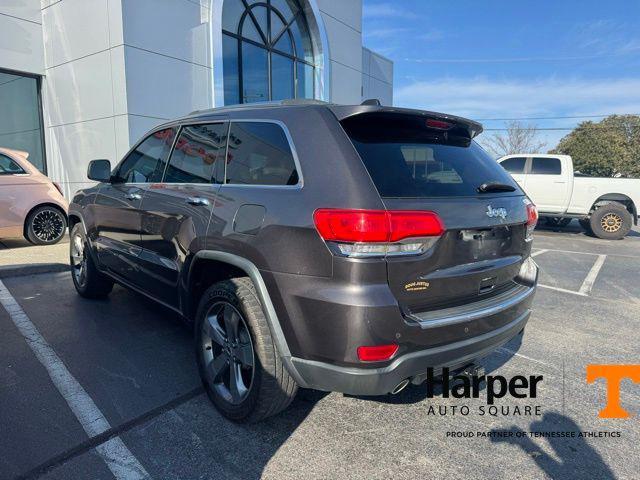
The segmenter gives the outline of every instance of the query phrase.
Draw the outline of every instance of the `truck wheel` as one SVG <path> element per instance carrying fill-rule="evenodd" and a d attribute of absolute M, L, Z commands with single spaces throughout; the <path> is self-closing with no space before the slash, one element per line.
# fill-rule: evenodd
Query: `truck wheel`
<path fill-rule="evenodd" d="M 252 281 L 247 276 L 217 283 L 207 289 L 200 300 L 195 323 L 196 352 L 199 371 L 207 394 L 218 410 L 228 419 L 238 422 L 256 422 L 278 413 L 286 408 L 292 402 L 298 387 L 285 368 L 271 336 L 270 330 Z"/>
<path fill-rule="evenodd" d="M 111 291 L 114 284 L 112 280 L 98 270 L 89 251 L 89 246 L 87 241 L 82 223 L 76 223 L 71 231 L 70 238 L 70 261 L 72 277 L 75 288 L 79 295 L 83 297 L 92 299 L 105 298 Z"/>
<path fill-rule="evenodd" d="M 602 239 L 622 239 L 627 235 L 631 228 L 632 224 L 632 220 L 631 216 L 624 206 L 618 203 L 613 202 L 604 205 L 596 209 L 592 214 L 590 218 L 590 226 L 593 234 Z"/>

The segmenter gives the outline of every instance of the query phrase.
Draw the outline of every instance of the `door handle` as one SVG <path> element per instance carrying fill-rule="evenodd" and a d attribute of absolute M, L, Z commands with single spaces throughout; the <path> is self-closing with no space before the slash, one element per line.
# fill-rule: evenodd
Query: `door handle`
<path fill-rule="evenodd" d="M 198 206 L 208 206 L 210 201 L 205 198 L 199 197 L 190 197 L 186 199 L 186 202 L 191 205 Z"/>
<path fill-rule="evenodd" d="M 139 200 L 143 197 L 140 194 L 136 193 L 129 193 L 125 195 L 125 199 L 130 200 Z"/>

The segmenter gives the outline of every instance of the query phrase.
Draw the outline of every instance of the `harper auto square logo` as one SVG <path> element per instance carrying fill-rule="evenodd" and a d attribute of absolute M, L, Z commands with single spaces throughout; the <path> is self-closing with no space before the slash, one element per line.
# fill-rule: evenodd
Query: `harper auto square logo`
<path fill-rule="evenodd" d="M 586 380 L 589 385 L 597 379 L 602 378 L 606 379 L 607 398 L 605 407 L 599 413 L 599 418 L 612 418 L 616 419 L 627 418 L 631 416 L 620 404 L 620 384 L 623 379 L 628 379 L 635 383 L 640 383 L 640 365 L 587 365 L 586 372 Z"/>
<path fill-rule="evenodd" d="M 500 218 L 504 220 L 507 217 L 508 213 L 506 209 L 501 207 L 499 208 L 494 208 L 490 205 L 488 205 L 487 208 L 486 215 L 491 218 L 499 217 Z"/>

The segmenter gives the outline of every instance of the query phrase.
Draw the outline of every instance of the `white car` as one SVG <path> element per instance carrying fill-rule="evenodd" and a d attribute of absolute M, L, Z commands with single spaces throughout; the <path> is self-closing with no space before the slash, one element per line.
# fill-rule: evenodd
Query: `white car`
<path fill-rule="evenodd" d="M 589 177 L 574 173 L 572 158 L 567 155 L 539 154 L 514 154 L 502 157 L 497 160 L 512 176 L 537 206 L 541 217 L 546 217 L 549 223 L 559 225 L 567 225 L 572 218 L 577 218 L 584 229 L 603 239 L 620 239 L 627 235 L 634 224 L 638 225 L 638 207 L 640 207 L 640 179 Z"/>

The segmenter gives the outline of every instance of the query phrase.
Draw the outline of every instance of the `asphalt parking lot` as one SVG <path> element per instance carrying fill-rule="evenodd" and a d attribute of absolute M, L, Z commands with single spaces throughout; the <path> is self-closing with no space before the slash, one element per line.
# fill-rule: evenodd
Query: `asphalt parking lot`
<path fill-rule="evenodd" d="M 99 479 L 152 477 L 158 479 L 297 478 L 637 478 L 640 467 L 640 387 L 626 380 L 622 384 L 622 405 L 636 417 L 622 420 L 603 420 L 596 415 L 605 402 L 605 382 L 588 385 L 585 380 L 586 364 L 638 363 L 640 307 L 640 229 L 621 241 L 611 242 L 591 238 L 572 226 L 560 231 L 538 229 L 534 240 L 535 258 L 542 270 L 534 311 L 519 349 L 514 340 L 485 360 L 486 371 L 506 376 L 543 375 L 537 399 L 498 399 L 497 406 L 540 405 L 541 416 L 478 414 L 484 398 L 465 400 L 427 397 L 424 387 L 410 387 L 394 397 L 364 398 L 302 390 L 288 411 L 257 425 L 235 425 L 225 420 L 210 405 L 200 386 L 192 349 L 191 333 L 175 315 L 118 286 L 107 301 L 92 302 L 77 297 L 68 272 L 2 278 L 0 323 L 0 478 Z M 530 431 L 619 432 L 615 437 L 538 438 L 516 434 Z M 440 407 L 468 404 L 471 413 L 439 415 Z M 478 436 L 493 431 L 511 431 L 512 437 Z M 81 407 L 70 408 L 68 398 L 77 398 Z"/>

